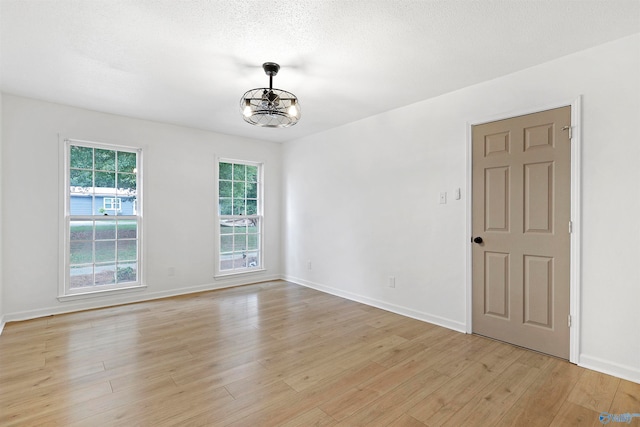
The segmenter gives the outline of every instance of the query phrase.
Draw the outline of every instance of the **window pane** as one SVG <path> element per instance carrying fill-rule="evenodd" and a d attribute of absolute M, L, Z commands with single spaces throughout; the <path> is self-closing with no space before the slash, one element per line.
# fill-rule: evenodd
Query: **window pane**
<path fill-rule="evenodd" d="M 233 198 L 237 199 L 246 197 L 245 192 L 245 183 L 243 182 L 233 182 Z"/>
<path fill-rule="evenodd" d="M 243 268 L 246 266 L 246 255 L 241 253 L 235 253 L 231 254 L 221 255 L 220 260 L 220 270 L 229 270 Z"/>
<path fill-rule="evenodd" d="M 92 187 L 92 171 L 87 170 L 72 169 L 70 172 L 70 187 L 80 187 L 87 188 Z"/>
<path fill-rule="evenodd" d="M 243 234 L 241 235 L 236 234 L 233 236 L 234 242 L 234 251 L 242 251 L 247 249 L 247 236 Z"/>
<path fill-rule="evenodd" d="M 94 197 L 95 208 L 98 210 L 93 214 L 98 215 L 117 215 L 121 204 L 121 200 L 119 198 L 102 195 L 98 195 Z M 105 193 L 109 193 L 111 192 L 99 189 L 97 190 Z"/>
<path fill-rule="evenodd" d="M 95 170 L 104 171 L 115 171 L 115 151 L 111 150 L 95 149 L 94 156 L 95 156 L 94 160 L 95 164 Z"/>
<path fill-rule="evenodd" d="M 232 182 L 230 181 L 220 181 L 219 184 L 219 197 L 232 197 Z"/>
<path fill-rule="evenodd" d="M 93 211 L 93 197 L 89 195 L 73 193 L 71 193 L 69 202 L 70 212 L 71 215 L 92 215 Z"/>
<path fill-rule="evenodd" d="M 70 243 L 70 264 L 87 264 L 93 262 L 93 241 L 74 241 Z"/>
<path fill-rule="evenodd" d="M 117 194 L 118 194 L 120 201 L 120 208 L 118 212 L 119 215 L 137 215 L 136 208 L 136 196 L 131 196 L 118 190 Z"/>
<path fill-rule="evenodd" d="M 233 235 L 227 234 L 225 235 L 221 235 L 220 238 L 220 249 L 221 253 L 225 253 L 232 252 L 233 250 Z"/>
<path fill-rule="evenodd" d="M 231 215 L 233 214 L 232 205 L 232 199 L 230 198 L 220 198 L 219 203 L 219 209 L 220 215 Z"/>
<path fill-rule="evenodd" d="M 257 198 L 257 183 L 247 183 L 246 186 L 246 197 L 249 198 Z"/>
<path fill-rule="evenodd" d="M 83 266 L 72 266 L 70 269 L 70 282 L 69 286 L 71 289 L 81 287 L 89 286 L 93 285 L 93 265 L 87 265 Z"/>
<path fill-rule="evenodd" d="M 241 219 L 243 220 L 236 220 L 236 222 L 234 228 L 234 234 L 246 234 L 247 230 L 247 220 Z"/>
<path fill-rule="evenodd" d="M 245 174 L 246 166 L 241 164 L 233 164 L 233 180 L 238 181 L 245 181 Z"/>
<path fill-rule="evenodd" d="M 253 215 L 257 214 L 257 200 L 252 200 L 250 199 L 246 201 L 246 215 Z"/>
<path fill-rule="evenodd" d="M 117 184 L 117 188 L 120 189 L 132 191 L 136 190 L 137 186 L 137 175 L 130 173 L 118 173 L 117 176 L 118 181 Z"/>
<path fill-rule="evenodd" d="M 96 240 L 115 239 L 116 237 L 116 221 L 96 221 L 95 238 Z"/>
<path fill-rule="evenodd" d="M 259 220 L 254 218 L 249 220 L 247 228 L 247 233 L 259 233 Z"/>
<path fill-rule="evenodd" d="M 116 260 L 116 255 L 115 248 L 116 250 L 115 241 L 95 241 L 95 262 L 111 262 Z"/>
<path fill-rule="evenodd" d="M 232 268 L 232 263 L 231 258 L 232 260 L 233 255 L 225 254 L 221 254 L 220 257 L 220 267 L 219 265 L 220 270 L 228 270 Z"/>
<path fill-rule="evenodd" d="M 230 180 L 233 178 L 232 169 L 232 164 L 228 163 L 221 163 L 223 162 L 219 163 L 219 179 L 224 180 Z"/>
<path fill-rule="evenodd" d="M 233 226 L 234 220 L 220 220 L 220 234 L 232 234 L 233 232 Z"/>
<path fill-rule="evenodd" d="M 123 152 L 117 151 L 117 163 L 118 165 L 117 170 L 120 172 L 124 172 L 133 173 L 136 166 L 136 153 L 128 152 Z"/>
<path fill-rule="evenodd" d="M 122 220 L 117 222 L 117 239 L 133 239 L 137 238 L 137 222 L 134 220 Z"/>
<path fill-rule="evenodd" d="M 115 173 L 107 172 L 99 172 L 95 171 L 95 187 L 100 188 L 108 188 L 113 189 L 116 187 L 115 182 Z"/>
<path fill-rule="evenodd" d="M 117 282 L 133 282 L 137 281 L 137 263 L 133 262 L 134 263 L 118 263 L 117 272 Z"/>
<path fill-rule="evenodd" d="M 258 267 L 259 265 L 259 252 L 255 251 L 256 252 L 251 252 L 247 253 L 246 258 L 246 267 Z"/>
<path fill-rule="evenodd" d="M 70 241 L 83 240 L 93 240 L 93 221 L 70 221 Z"/>
<path fill-rule="evenodd" d="M 247 249 L 250 250 L 258 250 L 259 248 L 259 236 L 256 234 L 247 235 L 248 246 Z"/>
<path fill-rule="evenodd" d="M 70 168 L 93 169 L 93 148 L 76 146 L 71 145 L 70 150 Z"/>
<path fill-rule="evenodd" d="M 104 285 L 111 284 L 115 283 L 115 279 L 116 267 L 115 263 L 108 263 L 110 264 L 96 265 L 95 268 L 95 276 L 94 285 Z"/>
<path fill-rule="evenodd" d="M 236 215 L 245 215 L 245 200 L 243 199 L 234 199 L 233 204 L 233 214 Z"/>
<path fill-rule="evenodd" d="M 117 243 L 117 258 L 119 262 L 124 261 L 137 261 L 137 240 L 119 240 Z"/>
<path fill-rule="evenodd" d="M 246 181 L 249 182 L 257 182 L 257 178 L 258 170 L 257 166 L 248 166 L 247 164 L 246 169 Z"/>

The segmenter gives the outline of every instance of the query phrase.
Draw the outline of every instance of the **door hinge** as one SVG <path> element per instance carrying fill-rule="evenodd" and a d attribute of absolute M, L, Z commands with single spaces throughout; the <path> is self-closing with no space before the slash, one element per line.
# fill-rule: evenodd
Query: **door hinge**
<path fill-rule="evenodd" d="M 569 234 L 572 234 L 572 229 L 573 229 L 572 225 L 572 221 L 569 221 L 569 227 L 568 225 Z"/>
<path fill-rule="evenodd" d="M 571 140 L 573 136 L 572 127 L 573 126 L 565 126 L 561 129 L 564 131 L 564 130 L 568 130 L 568 135 L 570 140 Z"/>
<path fill-rule="evenodd" d="M 571 327 L 572 323 L 571 315 L 569 313 L 568 318 L 568 327 Z"/>

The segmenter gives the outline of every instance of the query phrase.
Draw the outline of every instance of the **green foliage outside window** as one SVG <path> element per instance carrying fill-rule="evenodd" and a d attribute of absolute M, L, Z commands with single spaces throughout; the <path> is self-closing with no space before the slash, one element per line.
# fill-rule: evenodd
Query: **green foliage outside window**
<path fill-rule="evenodd" d="M 136 153 L 102 149 L 72 145 L 70 148 L 70 185 L 74 187 L 80 187 L 115 188 L 132 190 L 136 189 L 137 179 L 135 171 L 137 159 Z"/>
<path fill-rule="evenodd" d="M 258 167 L 250 165 L 219 162 L 219 211 L 220 215 L 256 215 L 258 212 Z"/>

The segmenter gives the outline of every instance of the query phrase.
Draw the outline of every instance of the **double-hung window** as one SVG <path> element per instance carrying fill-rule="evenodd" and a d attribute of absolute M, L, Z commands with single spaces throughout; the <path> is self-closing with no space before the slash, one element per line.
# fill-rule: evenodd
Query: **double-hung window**
<path fill-rule="evenodd" d="M 113 146 L 82 141 L 66 140 L 64 144 L 65 156 L 65 203 L 64 226 L 65 243 L 64 272 L 62 295 L 84 294 L 115 289 L 129 288 L 141 285 L 141 237 L 142 217 L 140 213 L 141 199 L 140 182 L 141 150 L 136 148 Z"/>
<path fill-rule="evenodd" d="M 218 257 L 216 271 L 217 275 L 224 275 L 263 269 L 262 248 L 262 239 L 263 220 L 262 207 L 262 166 L 256 163 L 225 160 L 218 160 L 218 220 L 219 224 L 218 243 Z"/>

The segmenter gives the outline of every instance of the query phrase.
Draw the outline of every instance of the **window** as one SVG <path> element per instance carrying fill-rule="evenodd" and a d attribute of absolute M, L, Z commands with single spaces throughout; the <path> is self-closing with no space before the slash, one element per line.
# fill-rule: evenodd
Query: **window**
<path fill-rule="evenodd" d="M 84 294 L 99 291 L 134 287 L 141 284 L 140 276 L 141 218 L 140 212 L 141 194 L 139 187 L 141 151 L 135 148 L 117 147 L 81 141 L 66 140 L 64 145 L 65 153 L 65 209 L 64 222 L 65 246 L 64 269 L 65 274 L 62 295 Z"/>
<path fill-rule="evenodd" d="M 121 211 L 121 198 L 117 197 L 119 198 L 104 198 L 103 201 L 103 209 L 106 211 Z"/>
<path fill-rule="evenodd" d="M 255 163 L 219 160 L 218 165 L 218 204 L 219 224 L 217 273 L 222 275 L 263 269 L 262 254 L 262 217 L 261 183 L 262 169 L 261 165 Z"/>

